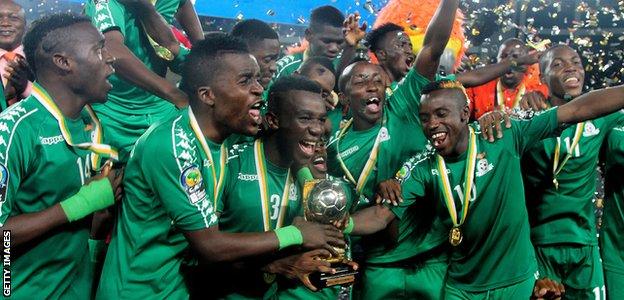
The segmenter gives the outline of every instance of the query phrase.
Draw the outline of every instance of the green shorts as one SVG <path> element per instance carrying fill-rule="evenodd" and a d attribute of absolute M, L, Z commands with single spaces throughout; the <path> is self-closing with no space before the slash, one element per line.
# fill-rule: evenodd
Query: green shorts
<path fill-rule="evenodd" d="M 402 266 L 366 265 L 363 271 L 361 290 L 361 299 L 369 300 L 370 299 L 441 299 L 448 265 L 447 261 L 432 260 L 419 264 L 414 263 L 412 266 Z"/>
<path fill-rule="evenodd" d="M 129 154 L 138 138 L 153 124 L 159 121 L 164 121 L 174 116 L 179 111 L 172 105 L 166 105 L 162 110 L 147 114 L 140 115 L 128 114 L 121 114 L 105 109 L 97 109 L 97 115 L 101 122 L 104 131 L 105 141 L 118 150 L 119 154 L 119 162 L 126 164 Z"/>
<path fill-rule="evenodd" d="M 624 272 L 613 271 L 605 269 L 604 273 L 606 289 L 606 293 L 607 299 L 624 299 Z"/>
<path fill-rule="evenodd" d="M 565 299 L 605 299 L 605 289 L 603 269 L 598 246 L 565 244 L 565 245 L 536 246 L 536 255 L 540 277 L 546 277 L 561 282 L 566 288 Z"/>
<path fill-rule="evenodd" d="M 531 275 L 530 277 L 518 283 L 511 285 L 486 291 L 474 292 L 465 291 L 454 287 L 448 284 L 445 286 L 443 299 L 448 300 L 529 300 L 532 294 L 535 282 L 535 278 Z"/>

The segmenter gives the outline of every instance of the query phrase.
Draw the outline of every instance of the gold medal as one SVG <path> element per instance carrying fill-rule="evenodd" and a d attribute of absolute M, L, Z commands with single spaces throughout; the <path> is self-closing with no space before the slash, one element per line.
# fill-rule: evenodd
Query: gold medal
<path fill-rule="evenodd" d="M 270 284 L 274 282 L 276 278 L 276 274 L 270 273 L 263 273 L 263 279 L 266 284 Z"/>
<path fill-rule="evenodd" d="M 463 235 L 459 227 L 454 227 L 450 230 L 449 235 L 449 241 L 451 245 L 455 247 L 459 245 L 462 241 L 463 239 Z"/>

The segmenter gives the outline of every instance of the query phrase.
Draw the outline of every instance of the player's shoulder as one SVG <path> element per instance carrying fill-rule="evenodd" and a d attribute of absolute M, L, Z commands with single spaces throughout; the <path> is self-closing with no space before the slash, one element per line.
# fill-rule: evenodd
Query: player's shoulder
<path fill-rule="evenodd" d="M 84 13 L 100 31 L 104 32 L 111 29 L 116 28 L 120 29 L 118 25 L 121 19 L 125 19 L 127 16 L 125 7 L 115 0 L 89 0 L 85 5 Z"/>
<path fill-rule="evenodd" d="M 46 119 L 53 117 L 39 104 L 37 99 L 31 96 L 13 105 L 0 113 L 0 133 L 5 134 L 11 134 L 16 131 L 37 131 L 37 128 L 46 124 Z"/>
<path fill-rule="evenodd" d="M 255 141 L 250 141 L 246 142 L 232 145 L 228 150 L 228 162 L 237 160 L 241 160 L 250 155 L 253 155 Z"/>
<path fill-rule="evenodd" d="M 169 153 L 173 149 L 172 145 L 181 140 L 186 140 L 190 139 L 188 131 L 185 127 L 183 121 L 183 114 L 176 114 L 175 116 L 167 120 L 156 123 L 150 126 L 142 136 L 138 139 L 136 144 L 142 146 L 147 149 L 154 151 L 166 149 Z"/>
<path fill-rule="evenodd" d="M 412 176 L 413 173 L 418 171 L 419 169 L 426 170 L 430 169 L 432 163 L 435 158 L 435 151 L 432 146 L 428 144 L 425 149 L 418 152 L 406 160 L 396 174 L 395 178 L 403 182 L 407 179 Z"/>
<path fill-rule="evenodd" d="M 303 59 L 303 54 L 301 53 L 296 53 L 294 54 L 288 55 L 283 57 L 277 61 L 277 75 L 280 75 L 281 71 L 286 70 L 295 69 L 302 63 Z"/>

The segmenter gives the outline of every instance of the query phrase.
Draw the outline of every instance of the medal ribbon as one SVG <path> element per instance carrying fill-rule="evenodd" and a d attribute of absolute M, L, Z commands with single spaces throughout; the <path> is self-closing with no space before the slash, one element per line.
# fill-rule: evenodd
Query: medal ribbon
<path fill-rule="evenodd" d="M 262 140 L 258 139 L 254 143 L 254 154 L 259 186 L 263 213 L 263 220 L 264 230 L 268 231 L 272 230 L 270 220 L 269 206 L 270 206 L 269 198 L 268 176 L 266 171 L 265 158 L 263 150 Z M 275 229 L 282 227 L 285 215 L 288 209 L 288 198 L 292 181 L 291 172 L 289 167 L 280 205 L 280 209 Z"/>
<path fill-rule="evenodd" d="M 468 149 L 468 157 L 466 163 L 464 174 L 464 192 L 462 212 L 461 218 L 458 218 L 455 202 L 453 195 L 453 191 L 450 184 L 444 159 L 441 155 L 437 154 L 437 170 L 439 174 L 439 183 L 442 189 L 442 193 L 454 227 L 459 227 L 464 223 L 468 213 L 469 204 L 471 192 L 474 184 L 474 173 L 476 165 L 477 148 L 476 141 L 476 135 L 473 128 L 469 127 L 470 133 Z"/>
<path fill-rule="evenodd" d="M 85 105 L 85 108 L 91 119 L 93 127 L 93 134 L 91 143 L 86 142 L 82 143 L 74 144 L 73 139 L 69 130 L 67 127 L 65 118 L 59 108 L 44 89 L 38 84 L 34 82 L 31 94 L 36 98 L 57 121 L 62 135 L 65 141 L 69 146 L 91 151 L 94 153 L 91 156 L 91 162 L 92 170 L 96 171 L 99 170 L 100 156 L 111 158 L 117 161 L 118 157 L 118 152 L 109 145 L 103 143 L 103 136 L 102 127 L 95 113 L 89 105 Z"/>
<path fill-rule="evenodd" d="M 154 50 L 157 56 L 167 61 L 171 61 L 175 58 L 174 57 L 173 53 L 168 49 L 164 47 L 159 44 L 148 34 L 144 24 L 142 24 L 144 28 L 145 34 L 150 44 Z M 157 0 L 151 0 L 151 4 L 155 7 Z"/>
<path fill-rule="evenodd" d="M 212 174 L 213 182 L 213 192 L 214 197 L 213 199 L 215 207 L 217 207 L 217 199 L 220 194 L 223 183 L 226 165 L 227 157 L 227 153 L 225 143 L 222 143 L 220 149 L 220 159 L 219 163 L 220 169 L 220 173 L 217 178 L 217 176 L 215 163 L 210 149 L 198 123 L 190 106 L 189 105 L 188 112 L 190 125 L 196 137 L 199 141 L 201 145 L 204 152 L 209 160 Z"/>
<path fill-rule="evenodd" d="M 502 85 L 500 79 L 497 83 L 496 87 L 497 97 L 497 104 L 500 109 L 504 110 L 505 106 L 504 88 Z M 511 108 L 516 108 L 519 104 L 521 99 L 524 95 L 526 90 L 524 83 L 521 83 L 521 84 L 518 89 L 515 99 Z"/>
<path fill-rule="evenodd" d="M 572 156 L 572 153 L 577 146 L 579 142 L 585 127 L 585 121 L 577 124 L 571 147 L 565 157 L 561 163 L 559 162 L 560 154 L 560 149 L 561 143 L 560 138 L 561 137 L 557 138 L 557 143 L 554 154 L 553 165 L 553 182 L 557 188 L 558 186 L 557 177 L 567 162 Z"/>
<path fill-rule="evenodd" d="M 361 194 L 365 184 L 372 171 L 373 167 L 375 166 L 379 151 L 379 148 L 381 140 L 381 128 L 378 133 L 376 138 L 371 152 L 362 172 L 359 177 L 357 182 L 345 164 L 341 156 L 340 147 L 340 141 L 354 121 L 351 118 L 340 131 L 336 141 L 337 158 L 341 167 L 344 172 L 346 177 L 350 182 L 356 186 L 356 190 L 358 194 Z"/>

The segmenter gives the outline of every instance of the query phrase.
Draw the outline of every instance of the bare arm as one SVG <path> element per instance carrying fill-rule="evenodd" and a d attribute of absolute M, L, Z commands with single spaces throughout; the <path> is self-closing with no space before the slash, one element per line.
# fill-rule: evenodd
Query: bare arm
<path fill-rule="evenodd" d="M 385 229 L 389 224 L 397 218 L 388 207 L 383 205 L 374 205 L 374 206 L 363 209 L 352 216 L 354 224 L 352 235 L 370 235 Z"/>
<path fill-rule="evenodd" d="M 34 213 L 23 214 L 8 218 L 2 229 L 11 231 L 11 241 L 13 246 L 17 246 L 35 239 L 41 236 L 55 228 L 68 222 L 67 218 L 59 203 L 42 211 Z"/>
<path fill-rule="evenodd" d="M 557 112 L 557 119 L 559 123 L 566 123 L 571 124 L 600 117 L 618 110 L 624 108 L 624 85 L 596 90 L 582 95 L 571 101 L 565 104 L 560 106 Z"/>
<path fill-rule="evenodd" d="M 114 65 L 117 75 L 143 89 L 172 103 L 178 107 L 184 107 L 188 105 L 188 99 L 186 95 L 163 77 L 161 77 L 150 70 L 124 45 L 124 37 L 118 30 L 111 30 L 104 33 L 108 51 L 116 58 Z"/>
<path fill-rule="evenodd" d="M 450 37 L 458 5 L 459 0 L 443 0 L 438 7 L 436 12 L 428 25 L 425 35 L 422 49 L 417 56 L 415 68 L 422 75 L 430 80 L 434 79 L 439 64 L 440 56 L 442 55 Z"/>
<path fill-rule="evenodd" d="M 203 30 L 195 9 L 191 1 L 187 0 L 179 9 L 175 17 L 182 27 L 190 39 L 193 44 L 199 41 L 204 39 L 204 35 Z"/>
<path fill-rule="evenodd" d="M 457 74 L 456 78 L 466 87 L 472 87 L 482 85 L 501 76 L 512 69 L 513 64 L 513 60 L 503 60 L 503 61 L 485 66 L 477 69 Z M 518 66 L 524 65 L 529 66 L 537 62 L 539 53 L 535 51 L 527 55 L 519 58 L 515 60 Z"/>
<path fill-rule="evenodd" d="M 179 43 L 172 32 L 170 26 L 158 12 L 155 7 L 149 0 L 121 0 L 120 2 L 132 11 L 139 19 L 143 25 L 147 35 L 160 45 L 170 50 L 176 56 L 179 52 Z"/>

